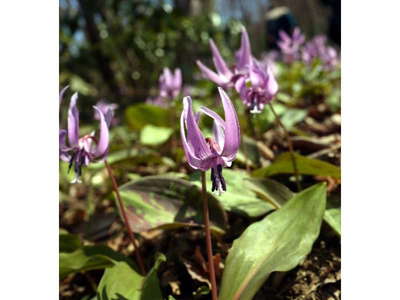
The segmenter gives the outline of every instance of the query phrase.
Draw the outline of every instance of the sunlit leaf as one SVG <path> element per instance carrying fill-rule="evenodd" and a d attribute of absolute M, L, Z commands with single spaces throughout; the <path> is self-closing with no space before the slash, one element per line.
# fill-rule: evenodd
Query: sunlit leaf
<path fill-rule="evenodd" d="M 116 299 L 121 300 L 163 300 L 157 275 L 157 271 L 160 264 L 166 260 L 165 255 L 159 255 L 156 260 L 155 264 L 148 274 L 144 277 L 137 273 L 130 265 L 125 262 L 116 262 L 113 266 L 106 269 L 100 282 L 97 291 L 99 300 L 112 300 Z"/>
<path fill-rule="evenodd" d="M 142 129 L 140 137 L 140 142 L 145 145 L 159 145 L 167 141 L 172 134 L 173 133 L 173 129 L 171 128 L 154 126 L 152 125 L 147 125 Z"/>
<path fill-rule="evenodd" d="M 306 157 L 299 154 L 295 153 L 295 157 L 298 170 L 300 174 L 310 175 L 329 176 L 335 178 L 340 178 L 341 174 L 340 168 L 332 164 L 316 159 Z M 270 165 L 264 168 L 259 169 L 254 171 L 252 176 L 259 177 L 264 177 L 271 176 L 277 174 L 294 174 L 294 169 L 289 151 L 278 156 L 275 161 Z"/>
<path fill-rule="evenodd" d="M 311 250 L 314 242 L 319 234 L 322 219 L 324 214 L 326 202 L 326 188 L 324 184 L 317 184 L 303 191 L 292 198 L 280 209 L 267 216 L 262 220 L 249 226 L 238 239 L 234 241 L 227 257 L 223 274 L 219 300 L 250 300 L 272 272 L 277 271 L 283 272 L 290 270 L 299 264 Z"/>
<path fill-rule="evenodd" d="M 142 103 L 140 104 L 132 105 L 126 109 L 125 114 L 126 120 L 131 129 L 139 130 L 146 126 L 146 125 L 163 126 L 167 127 L 170 123 L 169 114 L 168 110 L 157 106 Z"/>
<path fill-rule="evenodd" d="M 325 212 L 324 220 L 334 229 L 337 234 L 341 235 L 341 209 L 339 208 L 330 208 L 332 209 L 327 209 Z"/>

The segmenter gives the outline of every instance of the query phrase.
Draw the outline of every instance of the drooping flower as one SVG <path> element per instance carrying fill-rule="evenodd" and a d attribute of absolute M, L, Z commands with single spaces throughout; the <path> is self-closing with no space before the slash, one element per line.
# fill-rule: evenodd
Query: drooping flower
<path fill-rule="evenodd" d="M 162 98 L 175 99 L 179 94 L 181 90 L 182 86 L 182 77 L 181 70 L 179 69 L 175 69 L 173 74 L 169 68 L 164 68 L 159 80 L 160 91 L 160 95 Z"/>
<path fill-rule="evenodd" d="M 184 105 L 180 121 L 182 142 L 184 150 L 188 163 L 192 168 L 204 171 L 211 169 L 212 191 L 217 191 L 219 192 L 226 191 L 226 184 L 222 172 L 222 168 L 226 166 L 230 167 L 236 156 L 240 143 L 240 127 L 235 109 L 230 99 L 222 88 L 218 87 L 219 92 L 223 107 L 225 116 L 225 121 L 213 111 L 203 106 L 200 108 L 200 112 L 210 117 L 214 120 L 213 133 L 213 137 L 209 137 L 205 138 L 199 128 L 198 123 L 200 116 L 195 114 L 192 107 L 192 100 L 190 96 L 184 97 L 183 102 Z"/>
<path fill-rule="evenodd" d="M 292 63 L 292 62 L 300 59 L 300 51 L 301 47 L 305 40 L 305 38 L 298 27 L 296 27 L 293 32 L 291 37 L 286 32 L 282 31 L 279 32 L 280 39 L 277 43 L 282 53 L 283 57 L 283 61 L 287 63 Z"/>
<path fill-rule="evenodd" d="M 101 100 L 96 103 L 96 107 L 102 112 L 105 117 L 108 127 L 110 127 L 110 125 L 114 125 L 116 124 L 118 120 L 114 118 L 114 111 L 118 108 L 118 104 L 114 103 L 109 103 L 105 100 Z M 100 120 L 100 116 L 96 109 L 94 112 L 94 119 L 96 120 Z"/>
<path fill-rule="evenodd" d="M 338 54 L 334 48 L 327 45 L 327 40 L 325 36 L 321 35 L 315 37 L 311 40 L 305 44 L 302 53 L 302 58 L 305 63 L 309 64 L 315 59 L 320 59 L 323 64 L 325 69 L 331 69 L 339 63 Z"/>
<path fill-rule="evenodd" d="M 210 38 L 210 46 L 213 58 L 213 62 L 216 69 L 217 73 L 211 70 L 198 60 L 196 62 L 202 73 L 204 77 L 209 79 L 218 85 L 225 88 L 232 87 L 237 79 L 242 73 L 246 73 L 247 68 L 252 65 L 252 60 L 250 44 L 248 35 L 245 27 L 242 27 L 241 44 L 239 49 L 235 55 L 236 61 L 236 65 L 232 69 L 228 68 L 227 64 L 222 57 L 220 53 L 213 40 Z"/>
<path fill-rule="evenodd" d="M 79 137 L 79 112 L 76 105 L 78 95 L 76 92 L 71 98 L 68 113 L 68 130 L 60 129 L 59 134 L 60 159 L 69 162 L 69 169 L 74 168 L 75 174 L 75 178 L 72 183 L 78 182 L 82 172 L 82 167 L 86 166 L 91 162 L 95 160 L 100 160 L 105 158 L 108 152 L 109 136 L 109 130 L 105 115 L 103 113 L 98 107 L 94 106 L 94 108 L 100 116 L 100 128 L 98 137 L 96 137 L 95 132 Z M 66 142 L 68 136 L 68 144 Z M 110 113 L 107 111 L 106 115 Z"/>
<path fill-rule="evenodd" d="M 278 91 L 278 84 L 273 74 L 272 69 L 269 65 L 263 65 L 258 62 L 254 60 L 253 64 L 249 69 L 248 76 L 243 76 L 238 79 L 235 84 L 235 90 L 239 93 L 241 98 L 244 103 L 249 109 L 250 113 L 259 113 L 263 110 L 265 105 L 271 101 Z"/>

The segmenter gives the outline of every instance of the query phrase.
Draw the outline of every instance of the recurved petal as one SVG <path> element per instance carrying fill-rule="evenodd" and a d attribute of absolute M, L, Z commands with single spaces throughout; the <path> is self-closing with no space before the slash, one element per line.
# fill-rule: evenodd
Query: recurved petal
<path fill-rule="evenodd" d="M 210 39 L 210 45 L 213 57 L 213 61 L 216 68 L 217 72 L 224 75 L 225 77 L 230 78 L 232 75 L 232 73 L 227 66 L 220 53 L 218 49 L 212 39 Z"/>
<path fill-rule="evenodd" d="M 193 112 L 192 105 L 192 100 L 190 96 L 184 97 L 183 101 L 184 107 L 185 117 L 187 132 L 187 140 L 191 147 L 195 156 L 200 159 L 203 160 L 207 159 L 211 154 L 211 151 L 208 146 L 203 135 L 200 130 L 197 123 L 196 118 Z"/>
<path fill-rule="evenodd" d="M 268 79 L 267 88 L 266 88 L 268 93 L 272 96 L 274 96 L 278 91 L 279 86 L 270 66 L 267 67 Z"/>
<path fill-rule="evenodd" d="M 174 75 L 174 86 L 176 89 L 180 89 L 182 85 L 182 77 L 181 70 L 177 68 L 176 70 L 175 68 Z"/>
<path fill-rule="evenodd" d="M 231 160 L 233 160 L 235 157 L 240 145 L 240 127 L 236 112 L 234 107 L 231 101 L 225 92 L 221 87 L 218 87 L 224 110 L 225 114 L 225 140 L 224 147 L 222 152 L 222 156 L 224 156 Z"/>
<path fill-rule="evenodd" d="M 223 86 L 225 86 L 228 82 L 225 78 L 220 76 L 210 69 L 203 64 L 199 61 L 196 61 L 196 62 L 202 73 L 204 77 L 208 78 L 209 79 L 218 85 Z"/>
<path fill-rule="evenodd" d="M 68 137 L 70 146 L 74 146 L 78 144 L 79 136 L 79 112 L 76 106 L 76 103 L 78 98 L 78 94 L 76 93 L 75 92 L 71 98 L 68 113 Z"/>
<path fill-rule="evenodd" d="M 186 110 L 184 106 L 184 110 L 182 112 L 180 120 L 180 130 L 182 142 L 186 158 L 188 163 L 192 168 L 197 169 L 206 170 L 208 170 L 203 168 L 202 164 L 202 160 L 197 157 L 196 156 L 193 148 L 188 142 L 186 138 L 185 129 L 187 121 L 187 108 Z"/>
<path fill-rule="evenodd" d="M 59 105 L 61 105 L 61 101 L 62 102 L 65 91 L 70 87 L 68 85 L 66 86 L 60 91 L 59 96 Z"/>
<path fill-rule="evenodd" d="M 218 114 L 211 110 L 206 107 L 202 106 L 201 108 L 200 106 L 200 111 L 205 114 L 212 118 L 214 120 L 213 125 L 213 132 L 214 138 L 218 144 L 220 149 L 220 151 L 218 151 L 218 154 L 221 154 L 224 146 L 224 140 L 225 134 L 224 136 L 225 126 L 225 122 Z"/>
<path fill-rule="evenodd" d="M 60 159 L 64 161 L 68 161 L 70 160 L 70 156 L 68 153 L 68 148 L 66 145 L 66 140 L 67 132 L 65 129 L 61 129 L 60 131 L 59 129 L 59 155 Z"/>
<path fill-rule="evenodd" d="M 242 27 L 241 46 L 238 52 L 238 56 L 237 67 L 240 70 L 245 68 L 251 66 L 252 62 L 251 53 L 251 48 L 247 31 L 246 31 L 245 27 Z"/>
<path fill-rule="evenodd" d="M 99 137 L 95 153 L 96 158 L 102 158 L 106 155 L 108 151 L 109 141 L 109 131 L 106 120 L 104 115 L 98 107 L 94 106 L 100 117 L 100 126 Z"/>

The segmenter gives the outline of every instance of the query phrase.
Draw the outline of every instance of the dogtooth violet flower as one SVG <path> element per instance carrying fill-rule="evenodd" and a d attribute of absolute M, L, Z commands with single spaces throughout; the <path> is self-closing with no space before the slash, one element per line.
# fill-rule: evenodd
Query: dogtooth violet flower
<path fill-rule="evenodd" d="M 175 69 L 173 74 L 169 68 L 164 68 L 162 73 L 159 79 L 160 95 L 163 98 L 173 99 L 177 97 L 181 90 L 182 86 L 182 77 L 181 70 L 179 69 Z"/>
<path fill-rule="evenodd" d="M 109 103 L 106 101 L 102 99 L 96 103 L 96 107 L 102 112 L 105 117 L 108 127 L 110 127 L 110 125 L 114 125 L 117 123 L 117 119 L 114 118 L 114 111 L 118 108 L 118 104 L 114 103 Z M 96 120 L 100 120 L 100 116 L 96 109 L 94 112 L 94 119 Z"/>
<path fill-rule="evenodd" d="M 183 110 L 181 116 L 180 123 L 181 137 L 184 150 L 188 163 L 193 169 L 198 169 L 204 171 L 211 169 L 212 191 L 217 191 L 220 193 L 226 190 L 226 184 L 222 172 L 223 167 L 230 167 L 236 156 L 240 143 L 240 127 L 235 109 L 230 99 L 222 88 L 218 87 L 219 92 L 223 107 L 225 116 L 225 121 L 215 112 L 203 106 L 200 108 L 200 112 L 212 118 L 214 122 L 213 131 L 213 137 L 209 137 L 205 138 L 200 130 L 198 125 L 200 114 L 194 114 L 192 106 L 192 98 L 189 96 L 183 98 Z"/>
<path fill-rule="evenodd" d="M 79 95 L 75 92 L 71 98 L 68 113 L 68 130 L 60 129 L 59 134 L 60 159 L 69 163 L 69 169 L 74 168 L 75 178 L 71 183 L 79 182 L 82 171 L 82 167 L 86 166 L 92 161 L 105 158 L 108 152 L 109 136 L 109 131 L 105 115 L 103 113 L 98 107 L 94 106 L 94 108 L 100 116 L 100 128 L 98 137 L 95 136 L 95 132 L 79 137 L 79 113 L 76 104 Z M 68 136 L 68 145 L 66 140 Z M 106 115 L 110 114 L 106 111 Z"/>
<path fill-rule="evenodd" d="M 302 57 L 303 61 L 307 64 L 309 64 L 316 58 L 320 59 L 323 64 L 325 69 L 331 69 L 339 63 L 338 55 L 336 50 L 332 47 L 326 45 L 326 37 L 322 35 L 318 35 L 308 42 L 307 42 L 303 48 Z"/>
<path fill-rule="evenodd" d="M 298 60 L 300 57 L 300 49 L 305 40 L 305 38 L 298 27 L 296 27 L 293 31 L 292 35 L 290 36 L 284 31 L 280 31 L 279 33 L 280 39 L 277 43 L 282 53 L 284 62 L 288 63 L 292 63 L 294 61 Z"/>

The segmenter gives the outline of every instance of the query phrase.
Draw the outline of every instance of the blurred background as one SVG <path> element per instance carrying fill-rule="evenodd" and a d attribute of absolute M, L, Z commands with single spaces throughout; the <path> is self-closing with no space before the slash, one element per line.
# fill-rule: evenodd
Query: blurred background
<path fill-rule="evenodd" d="M 318 34 L 327 35 L 330 44 L 340 48 L 340 0 L 299 0 L 293 1 L 273 0 L 164 0 L 123 1 L 119 0 L 60 0 L 60 38 L 59 42 L 60 60 L 60 81 L 61 87 L 69 84 L 72 91 L 77 91 L 84 100 L 83 118 L 88 117 L 89 112 L 85 114 L 86 109 L 91 111 L 91 106 L 102 98 L 118 103 L 122 109 L 131 104 L 145 101 L 148 96 L 155 95 L 159 76 L 163 67 L 181 68 L 183 73 L 183 82 L 188 86 L 201 76 L 194 60 L 199 59 L 206 63 L 212 62 L 208 42 L 212 36 L 225 58 L 231 58 L 234 49 L 239 49 L 240 25 L 245 25 L 249 33 L 254 55 L 259 56 L 270 49 L 275 49 L 279 30 L 291 31 L 295 26 L 299 26 L 308 39 Z"/>

